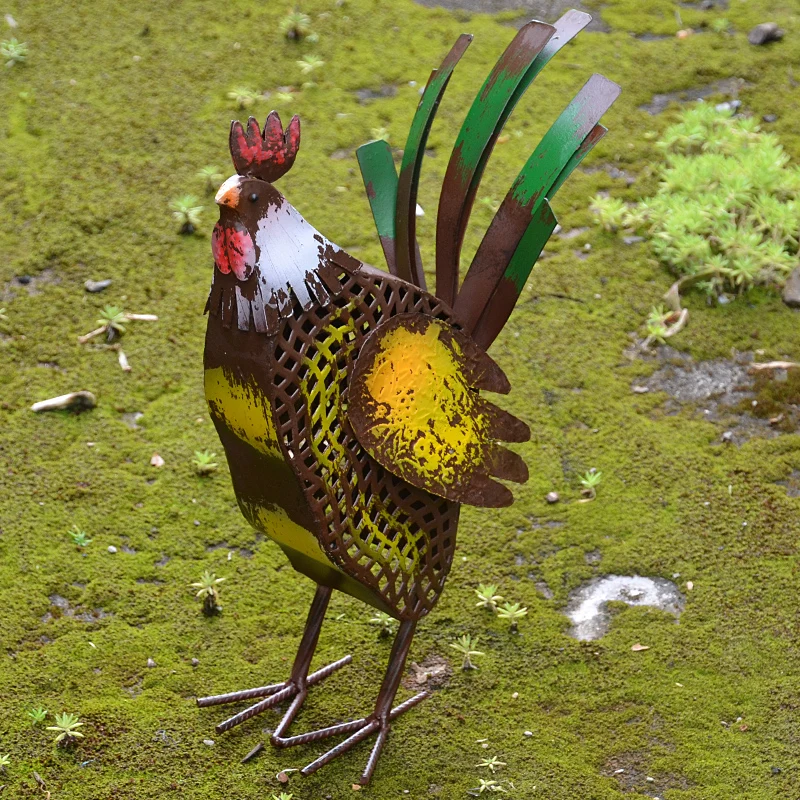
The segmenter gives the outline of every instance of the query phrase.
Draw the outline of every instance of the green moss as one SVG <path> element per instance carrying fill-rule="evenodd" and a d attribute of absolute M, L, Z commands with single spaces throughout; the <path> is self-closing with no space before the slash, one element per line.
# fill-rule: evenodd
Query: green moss
<path fill-rule="evenodd" d="M 238 512 L 225 465 L 209 478 L 194 474 L 192 454 L 219 447 L 201 395 L 202 310 L 211 270 L 208 233 L 216 215 L 207 200 L 198 236 L 178 237 L 168 203 L 183 194 L 203 194 L 200 166 L 227 163 L 228 92 L 240 85 L 271 91 L 303 81 L 295 62 L 311 52 L 326 62 L 317 84 L 277 103 L 282 114 L 302 114 L 303 152 L 279 188 L 317 228 L 367 262 L 383 261 L 354 159 L 330 156 L 363 143 L 378 126 L 401 144 L 427 76 L 461 31 L 476 38 L 451 82 L 423 164 L 419 229 L 424 262 L 432 265 L 436 202 L 450 147 L 474 93 L 512 33 L 495 20 L 384 0 L 303 2 L 319 43 L 287 41 L 278 27 L 286 6 L 245 0 L 226 7 L 204 0 L 175 4 L 37 3 L 9 6 L 30 49 L 26 65 L 4 72 L 0 88 L 0 288 L 8 317 L 0 337 L 0 610 L 0 750 L 13 760 L 2 780 L 12 797 L 40 796 L 31 772 L 40 774 L 55 798 L 262 797 L 278 790 L 277 770 L 307 764 L 323 747 L 264 754 L 246 766 L 238 761 L 279 718 L 274 712 L 220 737 L 212 729 L 225 712 L 195 709 L 193 696 L 284 679 L 289 670 L 313 588 L 290 569 L 276 546 L 256 539 Z M 654 365 L 625 358 L 631 335 L 672 278 L 643 251 L 594 230 L 548 244 L 517 311 L 492 351 L 515 385 L 506 407 L 532 424 L 533 440 L 520 448 L 532 471 L 513 508 L 495 512 L 464 509 L 457 562 L 439 606 L 420 626 L 411 658 L 455 658 L 448 644 L 464 633 L 480 637 L 480 670 L 454 674 L 428 701 L 396 724 L 367 797 L 461 798 L 483 774 L 473 766 L 488 755 L 500 754 L 519 797 L 605 800 L 624 796 L 615 763 L 657 779 L 634 787 L 669 800 L 790 799 L 798 770 L 796 696 L 798 500 L 774 483 L 800 467 L 800 443 L 794 434 L 723 448 L 711 423 L 659 413 L 661 398 L 629 391 Z M 628 33 L 675 33 L 674 3 L 615 0 L 601 8 L 612 34 L 583 34 L 545 70 L 509 122 L 510 140 L 497 147 L 479 195 L 501 199 L 541 134 L 594 70 L 622 84 L 624 93 L 605 121 L 611 132 L 553 203 L 565 231 L 590 224 L 589 198 L 602 189 L 628 201 L 652 192 L 657 154 L 645 132 L 660 133 L 675 114 L 651 117 L 637 108 L 655 95 L 736 76 L 749 81 L 739 96 L 754 114 L 777 113 L 775 128 L 791 157 L 800 158 L 800 116 L 786 67 L 800 58 L 796 11 L 791 3 L 733 2 L 725 13 L 737 33 L 644 42 Z M 334 598 L 315 665 L 353 651 L 355 663 L 313 690 L 296 729 L 305 730 L 368 712 L 391 646 L 376 637 L 368 609 L 344 596 Z M 763 361 L 799 353 L 800 326 L 774 293 L 761 290 L 716 309 L 691 296 L 691 322 L 677 343 L 697 358 L 728 356 L 731 350 L 764 350 Z M 599 573 L 658 575 L 693 584 L 682 619 L 639 607 L 619 610 L 603 640 L 583 644 L 570 639 L 561 609 L 572 589 Z M 121 342 L 134 371 L 120 371 L 114 354 L 77 344 L 107 303 L 159 316 L 160 322 L 130 326 Z M 298 799 L 347 796 L 366 759 L 366 745 L 304 781 L 292 774 L 290 789 Z M 60 751 L 24 714 L 35 705 L 80 715 L 86 737 L 72 752 Z M 474 588 L 495 582 L 506 599 L 530 608 L 518 632 L 474 607 Z M 84 387 L 96 393 L 100 405 L 89 413 L 34 415 L 27 409 L 33 401 Z M 188 585 L 207 569 L 224 578 L 224 613 L 204 618 Z M 747 27 L 768 17 L 788 29 L 784 42 L 762 49 L 746 44 Z M 579 505 L 579 476 L 593 467 L 604 474 L 597 501 Z M 396 96 L 361 105 L 353 90 L 397 84 Z M 481 205 L 464 249 L 474 252 L 490 211 Z M 88 277 L 114 280 L 103 295 L 86 295 L 81 285 Z M 79 553 L 66 533 L 75 524 L 94 541 Z M 614 165 L 637 178 L 631 187 L 596 166 Z M 699 28 L 705 14 L 681 8 L 683 24 Z M 122 414 L 143 411 L 138 430 L 126 426 Z M 161 470 L 148 465 L 154 451 L 166 460 Z M 18 275 L 35 276 L 28 288 L 11 282 Z M 563 497 L 554 507 L 543 498 L 552 489 Z M 260 118 L 271 108 L 265 100 L 253 106 Z M 547 600 L 536 587 L 542 580 L 554 594 Z"/>

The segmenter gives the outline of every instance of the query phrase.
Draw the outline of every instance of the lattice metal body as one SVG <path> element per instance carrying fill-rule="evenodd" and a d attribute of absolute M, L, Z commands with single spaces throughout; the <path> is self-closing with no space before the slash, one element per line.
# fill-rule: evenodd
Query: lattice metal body
<path fill-rule="evenodd" d="M 235 287 L 224 288 L 227 276 L 216 277 L 209 304 L 210 315 L 206 351 L 206 371 L 216 377 L 221 369 L 229 374 L 228 385 L 250 386 L 263 400 L 263 413 L 271 415 L 276 435 L 273 444 L 280 454 L 247 454 L 235 425 L 225 418 L 231 413 L 213 387 L 209 389 L 212 415 L 225 446 L 239 503 L 249 522 L 280 543 L 296 568 L 321 584 L 348 591 L 399 618 L 416 619 L 428 612 L 437 601 L 453 559 L 459 504 L 410 485 L 378 464 L 362 447 L 347 420 L 348 394 L 352 370 L 366 338 L 386 319 L 411 311 L 447 322 L 451 314 L 435 297 L 390 275 L 336 254 L 316 272 L 328 300 L 304 310 L 294 296 L 290 313 L 279 322 L 277 333 L 267 337 L 250 324 L 244 331 L 232 322 L 240 317 L 231 313 L 227 328 L 223 311 L 229 291 L 236 302 Z M 268 507 L 278 505 L 294 525 L 305 527 L 320 545 L 314 558 L 299 544 L 295 547 L 275 530 L 286 518 Z M 291 491 L 288 471 L 296 482 Z"/>

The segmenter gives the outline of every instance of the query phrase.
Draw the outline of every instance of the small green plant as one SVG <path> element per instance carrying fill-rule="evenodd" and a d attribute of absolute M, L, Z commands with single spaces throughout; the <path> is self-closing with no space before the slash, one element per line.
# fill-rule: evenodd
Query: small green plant
<path fill-rule="evenodd" d="M 294 99 L 295 95 L 290 91 L 278 91 L 274 93 L 273 98 L 276 102 L 286 104 L 291 103 Z"/>
<path fill-rule="evenodd" d="M 596 497 L 596 489 L 602 480 L 602 473 L 593 469 L 588 471 L 581 477 L 580 482 L 583 487 L 582 493 L 586 500 L 594 500 Z"/>
<path fill-rule="evenodd" d="M 711 26 L 712 31 L 718 34 L 723 34 L 728 32 L 731 26 L 730 21 L 726 18 L 717 18 L 712 21 Z"/>
<path fill-rule="evenodd" d="M 474 590 L 479 602 L 476 603 L 476 607 L 485 608 L 492 611 L 496 611 L 498 603 L 505 599 L 497 593 L 498 586 L 493 584 L 479 584 L 478 588 Z"/>
<path fill-rule="evenodd" d="M 477 636 L 473 639 L 470 635 L 466 634 L 458 638 L 456 642 L 450 644 L 450 647 L 456 650 L 463 657 L 462 666 L 463 670 L 479 669 L 472 661 L 472 657 L 477 656 L 484 656 L 483 652 L 473 649 L 477 646 L 478 640 Z"/>
<path fill-rule="evenodd" d="M 84 737 L 83 733 L 78 731 L 77 728 L 82 727 L 83 723 L 79 721 L 79 716 L 69 713 L 55 714 L 55 726 L 48 726 L 47 730 L 57 731 L 58 733 L 55 739 L 55 743 L 62 747 L 67 747 L 73 745 L 79 739 Z"/>
<path fill-rule="evenodd" d="M 46 718 L 48 714 L 47 710 L 41 707 L 37 707 L 27 711 L 27 716 L 33 720 L 33 724 L 37 725 L 42 723 Z"/>
<path fill-rule="evenodd" d="M 219 602 L 219 586 L 226 578 L 217 578 L 214 573 L 205 571 L 201 577 L 200 581 L 191 584 L 191 587 L 197 589 L 196 597 L 203 600 L 203 613 L 207 616 L 211 616 L 221 612 L 222 608 Z"/>
<path fill-rule="evenodd" d="M 98 324 L 104 328 L 107 334 L 107 341 L 111 342 L 114 338 L 122 336 L 126 330 L 125 325 L 128 320 L 124 310 L 118 307 L 110 305 L 105 305 L 100 313 L 100 318 L 97 320 Z"/>
<path fill-rule="evenodd" d="M 240 86 L 233 89 L 227 93 L 228 99 L 233 100 L 236 105 L 237 109 L 241 110 L 249 108 L 262 98 L 262 94 L 249 88 Z"/>
<path fill-rule="evenodd" d="M 324 67 L 325 61 L 319 57 L 313 54 L 308 54 L 295 62 L 300 69 L 302 74 L 307 75 L 312 73 Z"/>
<path fill-rule="evenodd" d="M 518 630 L 518 624 L 521 619 L 528 614 L 528 609 L 519 603 L 513 603 L 506 602 L 496 610 L 499 618 L 509 620 L 512 632 Z"/>
<path fill-rule="evenodd" d="M 507 791 L 500 782 L 498 782 L 493 779 L 483 780 L 485 779 L 479 779 L 479 786 L 472 791 L 477 791 L 480 795 L 486 791 L 507 793 Z"/>
<path fill-rule="evenodd" d="M 701 102 L 683 111 L 679 121 L 666 129 L 656 145 L 664 154 L 657 194 L 629 207 L 615 198 L 596 198 L 593 204 L 600 224 L 610 231 L 621 227 L 648 238 L 654 255 L 677 275 L 677 279 L 664 298 L 682 328 L 686 314 L 680 303 L 680 293 L 695 285 L 715 298 L 725 291 L 742 292 L 757 284 L 781 285 L 797 263 L 799 231 L 797 221 L 800 214 L 800 167 L 793 165 L 774 133 L 761 132 L 756 119 L 735 114 L 735 109 Z M 662 324 L 652 322 L 649 333 L 654 339 L 663 337 Z"/>
<path fill-rule="evenodd" d="M 217 469 L 218 465 L 214 460 L 217 455 L 207 450 L 202 451 L 195 451 L 194 454 L 193 464 L 198 475 L 203 476 L 211 474 Z"/>
<path fill-rule="evenodd" d="M 203 208 L 199 203 L 199 199 L 195 195 L 187 194 L 172 200 L 170 204 L 174 219 L 180 224 L 179 232 L 182 234 L 193 234 L 200 223 L 200 218 Z"/>
<path fill-rule="evenodd" d="M 5 773 L 7 767 L 10 766 L 11 762 L 9 755 L 5 754 L 0 754 L 0 773 Z"/>
<path fill-rule="evenodd" d="M 490 758 L 482 760 L 479 764 L 475 765 L 478 768 L 485 768 L 489 769 L 494 774 L 498 768 L 502 766 L 507 766 L 506 762 L 500 761 L 498 757 L 495 756 Z"/>
<path fill-rule="evenodd" d="M 8 321 L 8 319 L 5 308 L 0 308 L 0 322 L 4 322 Z"/>
<path fill-rule="evenodd" d="M 382 140 L 388 142 L 390 138 L 390 134 L 388 128 L 381 126 L 377 127 L 371 128 L 371 135 L 374 140 Z"/>
<path fill-rule="evenodd" d="M 312 35 L 311 26 L 311 18 L 306 14 L 297 10 L 293 10 L 286 14 L 280 21 L 280 30 L 288 40 L 298 41 Z"/>
<path fill-rule="evenodd" d="M 88 538 L 86 532 L 80 529 L 76 526 L 74 526 L 69 532 L 72 542 L 77 548 L 86 548 L 92 541 L 92 539 Z"/>
<path fill-rule="evenodd" d="M 319 57 L 313 54 L 309 54 L 300 59 L 295 62 L 303 75 L 309 76 L 309 80 L 302 85 L 306 88 L 312 88 L 316 86 L 311 77 L 312 74 L 320 70 L 324 66 L 325 61 Z"/>
<path fill-rule="evenodd" d="M 5 60 L 5 66 L 9 68 L 25 62 L 29 51 L 28 44 L 19 41 L 13 37 L 11 39 L 0 42 L 0 57 Z"/>
<path fill-rule="evenodd" d="M 205 190 L 208 193 L 214 193 L 218 187 L 224 176 L 215 165 L 207 165 L 196 172 L 197 177 L 203 181 Z"/>
<path fill-rule="evenodd" d="M 96 321 L 99 327 L 77 339 L 82 344 L 99 335 L 106 334 L 108 344 L 125 332 L 127 323 L 134 320 L 147 321 L 157 321 L 158 316 L 147 314 L 135 314 L 124 311 L 116 306 L 106 305 L 100 313 L 100 318 Z M 117 344 L 111 347 L 117 348 Z"/>
<path fill-rule="evenodd" d="M 626 204 L 620 199 L 612 197 L 605 197 L 598 195 L 594 199 L 590 208 L 596 215 L 599 223 L 605 231 L 614 232 L 623 226 L 626 218 L 627 208 Z"/>
<path fill-rule="evenodd" d="M 281 792 L 279 795 L 272 794 L 272 800 L 292 800 L 294 794 Z"/>
<path fill-rule="evenodd" d="M 379 637 L 385 637 L 394 634 L 396 629 L 397 621 L 386 612 L 379 611 L 375 611 L 369 622 L 373 625 L 379 626 Z"/>

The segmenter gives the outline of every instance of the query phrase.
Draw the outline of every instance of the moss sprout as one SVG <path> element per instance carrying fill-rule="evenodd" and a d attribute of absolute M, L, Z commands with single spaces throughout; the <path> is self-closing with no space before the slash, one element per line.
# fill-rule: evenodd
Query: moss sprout
<path fill-rule="evenodd" d="M 198 582 L 190 584 L 192 588 L 198 589 L 195 596 L 203 601 L 203 613 L 207 616 L 211 616 L 219 613 L 223 610 L 219 602 L 219 586 L 226 578 L 217 578 L 215 574 L 208 571 L 205 571 Z"/>
<path fill-rule="evenodd" d="M 0 41 L 0 56 L 5 62 L 5 66 L 10 68 L 25 62 L 27 58 L 29 50 L 28 45 L 23 42 L 19 42 L 16 38 L 12 37 L 11 39 Z"/>
<path fill-rule="evenodd" d="M 60 747 L 68 747 L 77 743 L 78 739 L 83 738 L 84 734 L 76 729 L 84 725 L 76 714 L 68 713 L 64 713 L 55 715 L 55 725 L 47 727 L 47 730 L 56 731 L 57 735 L 54 742 Z"/>

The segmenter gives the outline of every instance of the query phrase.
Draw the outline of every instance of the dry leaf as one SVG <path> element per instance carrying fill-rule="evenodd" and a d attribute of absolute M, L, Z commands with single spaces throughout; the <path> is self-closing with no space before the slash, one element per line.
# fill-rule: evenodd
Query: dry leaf
<path fill-rule="evenodd" d="M 632 644 L 631 650 L 635 652 L 645 651 L 650 649 L 650 647 L 637 643 L 633 645 Z"/>
<path fill-rule="evenodd" d="M 360 791 L 362 788 L 363 787 L 359 784 L 352 784 L 351 787 L 353 791 Z"/>

